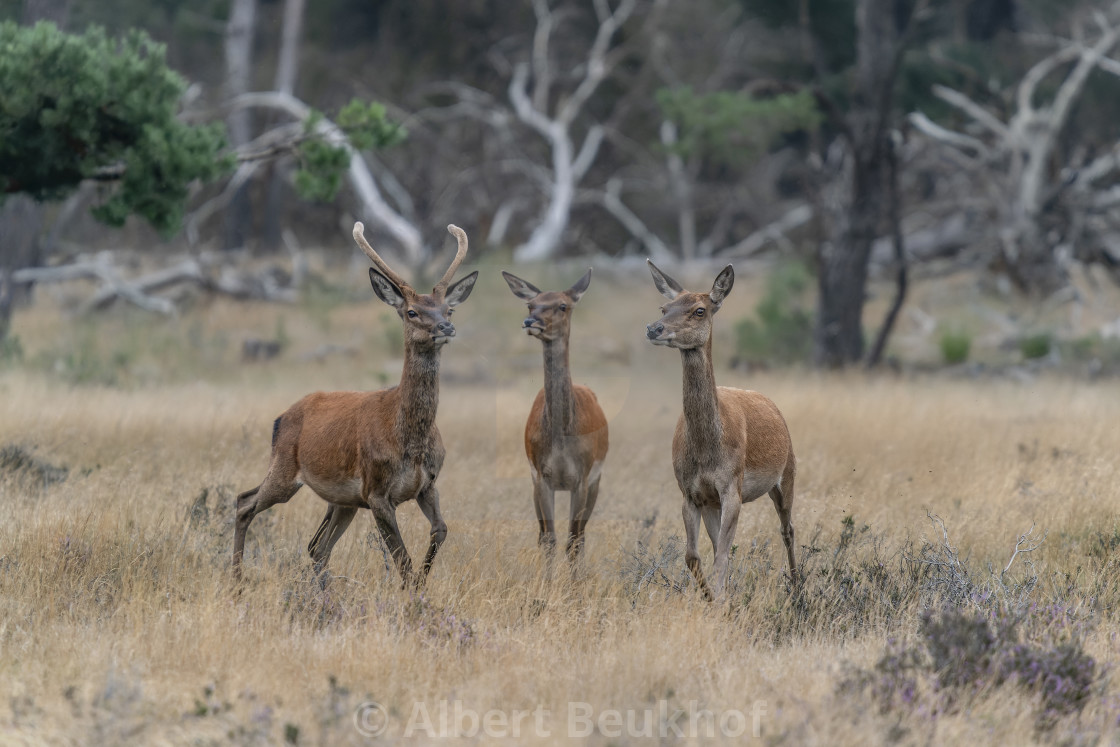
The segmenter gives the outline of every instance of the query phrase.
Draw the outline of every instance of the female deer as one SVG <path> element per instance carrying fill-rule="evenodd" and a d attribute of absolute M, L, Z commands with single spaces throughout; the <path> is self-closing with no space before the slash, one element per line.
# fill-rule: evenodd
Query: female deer
<path fill-rule="evenodd" d="M 572 384 L 568 353 L 572 311 L 590 284 L 591 269 L 567 291 L 543 292 L 530 283 L 507 272 L 502 273 L 512 292 L 528 304 L 529 314 L 522 324 L 528 334 L 542 341 L 544 354 L 544 386 L 535 399 L 526 424 L 525 445 L 534 483 L 534 504 L 539 523 L 539 543 L 550 549 L 555 546 L 554 494 L 557 489 L 570 492 L 570 528 L 567 550 L 569 559 L 574 560 L 582 549 L 585 527 L 596 502 L 602 465 L 608 449 L 608 431 L 606 419 L 592 390 L 585 386 Z"/>
<path fill-rule="evenodd" d="M 683 514 L 686 537 L 686 562 L 706 598 L 719 597 L 727 581 L 729 556 L 742 503 L 753 501 L 768 492 L 778 512 L 793 583 L 799 580 L 794 553 L 794 531 L 791 520 L 796 464 L 789 431 L 780 411 L 772 401 L 758 392 L 716 386 L 711 355 L 713 319 L 734 283 L 734 270 L 729 264 L 717 277 L 709 294 L 691 293 L 648 261 L 657 290 L 671 302 L 661 308 L 663 318 L 647 326 L 647 337 L 653 344 L 680 349 L 683 367 L 683 411 L 675 430 L 672 452 L 675 476 L 684 497 Z M 713 589 L 709 589 L 701 570 L 697 542 L 701 519 L 712 542 L 715 554 Z"/>

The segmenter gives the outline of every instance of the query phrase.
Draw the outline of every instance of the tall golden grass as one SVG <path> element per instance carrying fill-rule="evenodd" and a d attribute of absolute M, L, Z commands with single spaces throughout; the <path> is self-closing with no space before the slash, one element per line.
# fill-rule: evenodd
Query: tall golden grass
<path fill-rule="evenodd" d="M 583 563 L 571 574 L 562 560 L 550 568 L 538 549 L 520 429 L 540 380 L 538 343 L 519 337 L 520 304 L 489 279 L 456 318 L 460 336 L 445 351 L 439 418 L 449 455 L 438 483 L 450 532 L 422 595 L 401 590 L 368 516 L 360 516 L 336 548 L 326 593 L 312 579 L 305 547 L 325 508 L 308 490 L 259 517 L 250 530 L 243 588 L 228 577 L 233 495 L 260 482 L 267 464 L 271 422 L 288 404 L 314 388 L 373 388 L 395 380 L 390 318 L 373 302 L 340 305 L 322 314 L 214 302 L 166 326 L 120 311 L 82 332 L 50 303 L 16 316 L 26 361 L 0 371 L 0 447 L 16 444 L 40 460 L 69 468 L 66 480 L 45 485 L 32 469 L 8 469 L 0 478 L 0 744 L 363 744 L 361 703 L 383 705 L 387 740 L 427 744 L 430 731 L 405 732 L 421 703 L 439 731 L 439 704 L 447 702 L 453 729 L 482 742 L 556 743 L 576 735 L 568 714 L 622 712 L 622 737 L 608 716 L 585 741 L 596 744 L 635 742 L 624 718 L 652 710 L 658 740 L 661 707 L 696 718 L 704 738 L 708 712 L 746 714 L 745 736 L 714 731 L 714 741 L 749 742 L 756 711 L 765 743 L 963 742 L 1119 739 L 1120 685 L 1106 672 L 1083 711 L 1040 733 L 1032 694 L 1006 685 L 938 714 L 886 712 L 839 689 L 847 670 L 873 667 L 891 639 L 912 639 L 928 595 L 891 603 L 837 596 L 826 560 L 855 535 L 854 558 L 899 557 L 900 548 L 943 539 L 926 512 L 940 516 L 969 568 L 1002 570 L 1020 534 L 1033 525 L 1047 540 L 1032 554 L 1039 604 L 1059 598 L 1088 623 L 1083 647 L 1102 667 L 1116 667 L 1120 652 L 1114 635 L 1120 580 L 1113 537 L 1120 537 L 1120 384 L 1041 378 L 1029 382 L 775 372 L 747 375 L 719 367 L 719 383 L 762 390 L 778 403 L 789 423 L 800 465 L 794 513 L 799 558 L 811 570 L 802 599 L 789 589 L 775 511 L 766 499 L 746 506 L 740 521 L 732 594 L 715 606 L 663 584 L 687 579 L 679 557 L 642 585 L 641 573 L 681 530 L 680 499 L 669 460 L 670 437 L 680 409 L 679 356 L 641 343 L 641 324 L 656 317 L 657 296 L 643 285 L 595 283 L 576 315 L 573 362 L 576 378 L 596 387 L 610 418 L 611 446 Z M 67 383 L 52 363 L 84 334 L 105 366 L 114 347 L 135 350 L 111 385 Z M 277 362 L 238 365 L 238 336 L 273 333 L 282 314 L 289 351 Z M 473 729 L 469 713 L 535 711 L 544 722 Z M 398 513 L 413 558 L 427 543 L 427 523 L 411 503 Z M 738 309 L 722 312 L 717 354 L 728 357 L 730 319 L 749 308 L 750 286 L 744 282 Z M 326 340 L 353 347 L 354 353 L 308 362 L 299 356 Z"/>

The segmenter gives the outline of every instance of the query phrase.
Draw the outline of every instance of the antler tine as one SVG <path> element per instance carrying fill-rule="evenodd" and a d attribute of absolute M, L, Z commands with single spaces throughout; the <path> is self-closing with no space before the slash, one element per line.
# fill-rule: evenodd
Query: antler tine
<path fill-rule="evenodd" d="M 465 232 L 457 226 L 451 224 L 447 226 L 449 232 L 456 237 L 458 244 L 456 255 L 449 267 L 441 279 L 433 289 L 433 294 L 440 294 L 444 293 L 451 282 L 455 273 L 465 257 L 467 253 L 468 245 L 468 240 Z"/>
<path fill-rule="evenodd" d="M 356 222 L 353 231 L 353 237 L 357 244 L 383 275 L 393 282 L 399 287 L 409 287 L 407 283 L 396 273 L 379 256 L 366 240 L 364 236 L 364 225 L 360 222 Z"/>

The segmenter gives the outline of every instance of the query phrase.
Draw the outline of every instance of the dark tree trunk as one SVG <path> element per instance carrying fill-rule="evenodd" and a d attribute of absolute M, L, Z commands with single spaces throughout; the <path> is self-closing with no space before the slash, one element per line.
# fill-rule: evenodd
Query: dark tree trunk
<path fill-rule="evenodd" d="M 819 290 L 818 316 L 814 339 L 814 360 L 819 367 L 838 368 L 862 360 L 864 351 L 862 320 L 867 275 L 872 243 L 877 237 L 884 197 L 882 163 L 876 152 L 865 158 L 856 153 L 852 168 L 851 199 L 834 241 L 823 244 L 819 254 L 818 282 Z"/>
<path fill-rule="evenodd" d="M 888 340 L 907 295 L 908 287 L 908 265 L 901 223 L 901 192 L 899 184 L 899 162 L 895 144 L 891 143 L 888 153 L 888 216 L 896 265 L 896 294 L 866 361 L 867 368 L 873 368 L 880 364 Z"/>
<path fill-rule="evenodd" d="M 43 224 L 43 209 L 39 203 L 24 195 L 16 194 L 8 197 L 0 209 L 0 236 L 4 237 L 0 250 L 0 273 L 3 277 L 0 283 L 0 341 L 4 338 L 9 327 L 12 307 L 29 299 L 32 287 L 30 283 L 17 285 L 10 278 L 13 271 L 27 267 L 34 267 L 42 264 L 42 249 L 40 240 Z"/>
<path fill-rule="evenodd" d="M 880 231 L 889 197 L 890 122 L 893 108 L 893 89 L 904 41 L 899 34 L 897 0 L 859 0 L 855 9 L 858 33 L 855 85 L 851 106 L 846 117 L 832 103 L 829 109 L 848 143 L 851 161 L 851 184 L 848 199 L 836 217 L 832 242 L 823 243 L 819 252 L 818 280 L 819 294 L 818 316 L 814 336 L 814 361 L 819 366 L 837 368 L 860 362 L 864 352 L 862 316 L 871 246 Z"/>
<path fill-rule="evenodd" d="M 50 21 L 60 28 L 65 28 L 69 13 L 71 0 L 24 0 L 22 16 L 22 22 L 26 25 L 31 25 L 39 21 Z"/>
<path fill-rule="evenodd" d="M 2 344 L 6 338 L 10 327 L 11 309 L 12 301 L 10 272 L 5 268 L 0 267 L 0 350 L 2 350 Z"/>

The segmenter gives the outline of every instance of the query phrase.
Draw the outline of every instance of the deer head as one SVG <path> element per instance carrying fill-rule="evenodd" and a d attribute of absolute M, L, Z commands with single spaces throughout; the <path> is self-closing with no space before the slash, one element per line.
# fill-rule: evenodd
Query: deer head
<path fill-rule="evenodd" d="M 456 255 L 451 264 L 430 294 L 419 294 L 384 262 L 365 239 L 363 223 L 356 222 L 353 231 L 355 241 L 376 267 L 369 270 L 371 285 L 378 298 L 396 310 L 404 325 L 406 346 L 438 348 L 455 336 L 455 329 L 450 320 L 454 308 L 468 298 L 478 277 L 477 270 L 451 285 L 454 274 L 466 255 L 468 243 L 465 232 L 457 226 L 449 225 L 447 230 L 457 238 L 458 246 Z"/>
<path fill-rule="evenodd" d="M 589 269 L 569 290 L 542 292 L 534 285 L 510 273 L 503 271 L 503 276 L 514 295 L 526 301 L 529 309 L 529 314 L 522 324 L 527 334 L 546 342 L 568 338 L 572 311 L 589 285 L 593 271 Z"/>
<path fill-rule="evenodd" d="M 647 259 L 657 290 L 671 302 L 661 307 L 662 319 L 647 325 L 647 337 L 653 344 L 683 349 L 693 349 L 705 346 L 710 339 L 712 328 L 712 318 L 719 309 L 734 283 L 734 271 L 730 264 L 717 275 L 710 293 L 697 293 L 686 291 L 678 282 L 661 271 Z"/>

